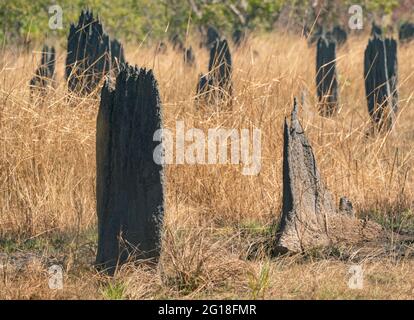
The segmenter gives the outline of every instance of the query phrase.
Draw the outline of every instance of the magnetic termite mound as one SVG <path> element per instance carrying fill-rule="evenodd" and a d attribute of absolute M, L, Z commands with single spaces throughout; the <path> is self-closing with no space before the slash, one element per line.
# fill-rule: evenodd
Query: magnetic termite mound
<path fill-rule="evenodd" d="M 345 198 L 341 198 L 339 211 L 335 207 L 334 202 L 331 194 L 323 181 L 317 166 L 314 154 L 310 143 L 298 118 L 296 100 L 289 124 L 285 119 L 284 130 L 283 173 L 283 200 L 281 220 L 277 232 L 276 239 L 275 252 L 279 254 L 284 253 L 302 253 L 310 250 L 327 248 L 341 245 L 352 246 L 365 245 L 369 243 L 377 243 L 382 244 L 390 238 L 390 234 L 378 224 L 372 221 L 359 219 L 354 216 L 352 206 L 349 200 Z"/>
<path fill-rule="evenodd" d="M 56 52 L 53 46 L 49 47 L 48 45 L 44 45 L 42 51 L 40 66 L 36 69 L 34 77 L 30 81 L 30 87 L 32 94 L 36 90 L 43 92 L 46 88 L 54 86 L 55 76 Z"/>
<path fill-rule="evenodd" d="M 121 65 L 125 63 L 126 62 L 125 57 L 124 50 L 122 44 L 117 39 L 113 39 L 110 41 L 111 55 L 111 61 L 112 67 L 118 69 L 116 70 L 120 70 Z"/>
<path fill-rule="evenodd" d="M 376 125 L 379 131 L 391 129 L 395 121 L 396 115 L 398 111 L 398 90 L 397 92 L 398 76 L 397 45 L 396 40 L 389 38 L 384 38 L 380 29 L 374 25 L 372 35 L 365 51 L 364 60 L 364 67 L 365 89 L 369 113 L 373 121 Z"/>
<path fill-rule="evenodd" d="M 414 23 L 406 22 L 402 24 L 399 29 L 399 38 L 400 42 L 405 43 L 407 43 L 413 40 L 414 40 Z"/>
<path fill-rule="evenodd" d="M 210 57 L 208 70 L 207 74 L 199 76 L 199 81 L 197 87 L 197 100 L 210 104 L 219 103 L 225 101 L 230 101 L 232 94 L 232 59 L 227 40 L 217 40 L 215 44 L 210 51 Z"/>
<path fill-rule="evenodd" d="M 189 48 L 185 48 L 183 51 L 184 55 L 184 61 L 187 66 L 194 66 L 196 61 L 195 54 L 191 45 Z"/>
<path fill-rule="evenodd" d="M 80 15 L 77 25 L 71 24 L 68 38 L 67 47 L 66 70 L 65 75 L 68 82 L 68 86 L 69 90 L 83 94 L 88 94 L 95 90 L 107 74 L 109 74 L 112 68 L 117 68 L 125 59 L 122 45 L 116 40 L 112 40 L 105 32 L 99 17 L 95 18 L 92 11 L 87 10 L 83 10 Z"/>
<path fill-rule="evenodd" d="M 331 34 L 333 38 L 334 38 L 336 42 L 338 47 L 340 47 L 345 44 L 348 38 L 348 36 L 346 30 L 341 27 L 342 26 L 337 25 L 332 29 Z"/>
<path fill-rule="evenodd" d="M 216 42 L 221 40 L 221 37 L 219 32 L 215 27 L 211 26 L 209 26 L 206 33 L 206 40 L 205 44 L 208 49 L 210 49 L 215 46 Z"/>
<path fill-rule="evenodd" d="M 332 116 L 337 112 L 338 106 L 338 89 L 336 65 L 336 43 L 329 35 L 325 35 L 320 37 L 317 43 L 316 70 L 316 81 L 319 106 L 318 105 L 319 113 L 323 116 Z"/>
<path fill-rule="evenodd" d="M 335 26 L 331 29 L 321 25 L 316 25 L 314 29 L 310 35 L 310 33 L 309 29 L 305 28 L 305 35 L 307 35 L 308 39 L 308 44 L 311 45 L 318 42 L 318 40 L 322 37 L 328 37 L 332 40 L 330 41 L 335 41 L 338 48 L 345 44 L 348 38 L 347 31 L 340 26 L 338 25 Z"/>
<path fill-rule="evenodd" d="M 179 34 L 175 34 L 171 37 L 170 41 L 172 44 L 173 50 L 183 50 L 184 48 L 184 44 L 182 40 L 180 35 Z"/>
<path fill-rule="evenodd" d="M 96 153 L 97 173 L 96 189 L 97 199 L 98 231 L 98 249 L 96 263 L 99 268 L 105 270 L 109 273 L 113 273 L 118 265 L 129 259 L 158 261 L 161 246 L 160 239 L 164 208 L 163 167 L 153 157 L 154 150 L 161 145 L 153 140 L 153 134 L 162 127 L 161 106 L 157 83 L 152 72 L 124 64 L 116 80 L 115 88 L 111 88 L 110 82 L 106 81 L 101 93 L 101 101 L 97 121 Z"/>
<path fill-rule="evenodd" d="M 246 31 L 243 29 L 237 28 L 232 34 L 232 38 L 233 42 L 236 47 L 240 47 L 244 42 L 246 38 Z"/>

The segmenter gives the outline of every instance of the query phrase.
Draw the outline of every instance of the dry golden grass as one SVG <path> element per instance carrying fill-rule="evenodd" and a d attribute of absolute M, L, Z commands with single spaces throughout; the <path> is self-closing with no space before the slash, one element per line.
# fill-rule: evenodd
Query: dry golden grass
<path fill-rule="evenodd" d="M 258 243 L 270 240 L 281 209 L 282 165 L 282 127 L 284 117 L 290 114 L 294 95 L 300 98 L 305 91 L 306 103 L 300 107 L 300 115 L 313 147 L 324 178 L 337 200 L 343 194 L 351 198 L 359 215 L 367 215 L 392 228 L 414 230 L 412 204 L 414 183 L 413 178 L 414 66 L 413 45 L 399 48 L 400 110 L 395 130 L 386 136 L 365 137 L 370 125 L 364 94 L 363 56 L 368 37 L 354 37 L 337 53 L 340 90 L 340 114 L 332 119 L 321 118 L 316 111 L 315 86 L 315 48 L 309 48 L 304 40 L 288 34 L 271 34 L 250 39 L 247 45 L 233 52 L 235 93 L 232 111 L 220 111 L 220 105 L 198 113 L 193 106 L 198 74 L 207 70 L 208 54 L 204 49 L 196 49 L 197 65 L 192 69 L 184 66 L 182 55 L 170 50 L 164 55 L 155 55 L 154 47 L 128 46 L 127 59 L 130 63 L 155 69 L 163 104 L 165 126 L 174 130 L 176 120 L 183 120 L 188 128 L 259 128 L 262 132 L 262 170 L 258 176 L 242 176 L 240 166 L 225 165 L 209 166 L 170 165 L 166 170 L 167 184 L 166 215 L 163 250 L 159 267 L 125 265 L 113 280 L 97 274 L 92 267 L 96 247 L 95 176 L 95 124 L 100 97 L 79 98 L 68 93 L 63 80 L 64 50 L 58 50 L 58 87 L 49 92 L 46 99 L 30 98 L 28 83 L 35 69 L 38 56 L 7 48 L 0 56 L 0 252 L 36 252 L 62 264 L 65 269 L 65 290 L 55 291 L 48 289 L 47 267 L 32 263 L 22 271 L 0 269 L 0 298 L 78 299 L 127 298 L 135 299 L 182 298 L 304 299 L 359 298 L 412 298 L 414 282 L 412 271 L 414 260 L 389 258 L 364 260 L 365 279 L 363 291 L 348 289 L 348 269 L 352 261 L 329 257 L 300 257 L 271 259 L 264 254 L 249 260 L 249 249 Z"/>

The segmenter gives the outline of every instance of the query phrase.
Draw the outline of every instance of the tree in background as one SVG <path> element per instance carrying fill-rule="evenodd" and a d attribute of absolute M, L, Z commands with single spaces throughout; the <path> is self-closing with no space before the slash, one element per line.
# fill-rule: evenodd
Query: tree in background
<path fill-rule="evenodd" d="M 109 1 L 101 0 L 13 0 L 15 1 L 0 1 L 0 41 L 20 43 L 32 40 L 39 41 L 51 36 L 61 40 L 66 38 L 70 22 L 76 21 L 82 8 L 90 8 L 101 17 L 108 33 L 127 42 L 150 41 L 162 38 L 167 38 L 177 33 L 184 39 L 188 31 L 205 30 L 208 25 L 216 26 L 222 33 L 229 35 L 235 30 L 253 30 L 257 32 L 274 30 L 275 26 L 289 28 L 312 24 L 317 16 L 325 23 L 338 23 L 345 24 L 349 17 L 348 8 L 355 2 L 350 0 L 223 0 L 113 0 Z M 407 20 L 407 12 L 412 6 L 413 0 L 366 0 L 360 2 L 366 17 L 371 18 L 373 12 L 379 16 L 390 15 L 394 12 L 393 19 L 397 21 L 401 15 Z M 49 16 L 48 11 L 49 5 L 58 4 L 63 8 L 63 30 L 52 30 L 48 28 Z M 400 11 L 400 5 L 406 9 Z"/>

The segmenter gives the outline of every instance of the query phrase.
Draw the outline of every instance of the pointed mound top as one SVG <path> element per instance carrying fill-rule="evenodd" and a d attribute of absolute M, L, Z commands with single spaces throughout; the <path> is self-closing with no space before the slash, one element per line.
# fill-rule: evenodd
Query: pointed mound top
<path fill-rule="evenodd" d="M 375 38 L 381 38 L 382 36 L 382 31 L 381 27 L 379 27 L 374 21 L 372 24 L 371 36 Z"/>
<path fill-rule="evenodd" d="M 92 9 L 88 8 L 84 9 L 83 8 L 79 16 L 77 24 L 73 23 L 73 21 L 70 25 L 70 29 L 74 28 L 78 31 L 82 28 L 88 28 L 92 26 L 90 25 L 97 25 L 101 27 L 102 28 L 102 32 L 104 31 L 100 19 L 99 15 L 97 15 L 94 19 L 94 14 Z"/>
<path fill-rule="evenodd" d="M 127 81 L 131 78 L 134 80 L 140 79 L 138 78 L 146 79 L 146 81 L 150 81 L 153 85 L 157 87 L 158 85 L 156 80 L 152 69 L 141 68 L 136 65 L 131 65 L 128 63 L 122 63 L 121 66 L 120 72 L 117 77 L 117 83 L 120 79 L 120 81 Z"/>
<path fill-rule="evenodd" d="M 298 110 L 297 103 L 295 98 L 291 119 L 291 127 L 285 118 L 284 137 L 283 166 L 283 199 L 281 220 L 278 229 L 275 249 L 275 253 L 285 253 L 290 252 L 297 253 L 316 248 L 324 248 L 338 244 L 348 244 L 352 245 L 381 239 L 385 236 L 381 227 L 376 223 L 359 220 L 347 214 L 341 214 L 336 210 L 331 194 L 324 183 L 319 171 L 313 151 L 300 122 L 297 116 Z"/>
<path fill-rule="evenodd" d="M 294 99 L 294 103 L 293 108 L 291 114 L 292 121 L 293 119 L 296 120 L 297 120 L 298 106 L 297 102 L 297 98 L 295 96 Z"/>

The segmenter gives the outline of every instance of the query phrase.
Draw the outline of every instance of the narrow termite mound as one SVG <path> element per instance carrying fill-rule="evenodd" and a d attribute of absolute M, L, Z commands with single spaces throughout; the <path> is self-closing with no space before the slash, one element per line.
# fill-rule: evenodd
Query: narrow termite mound
<path fill-rule="evenodd" d="M 111 61 L 112 67 L 118 69 L 116 70 L 120 70 L 121 65 L 125 63 L 126 63 L 124 49 L 121 43 L 116 39 L 112 39 L 111 41 L 110 39 L 111 57 Z"/>
<path fill-rule="evenodd" d="M 373 35 L 369 42 L 365 51 L 364 62 L 364 67 L 365 87 L 369 114 L 380 132 L 382 129 L 390 130 L 395 122 L 396 115 L 398 111 L 398 90 L 397 92 L 398 76 L 397 45 L 395 39 L 384 38 L 380 29 L 374 25 L 373 28 Z"/>
<path fill-rule="evenodd" d="M 36 69 L 34 77 L 30 81 L 30 86 L 31 92 L 39 89 L 42 93 L 48 87 L 54 87 L 55 75 L 56 53 L 54 46 L 49 47 L 48 45 L 44 45 L 42 51 L 41 63 L 37 69 Z"/>
<path fill-rule="evenodd" d="M 184 61 L 186 65 L 191 67 L 195 65 L 196 60 L 194 51 L 193 50 L 192 46 L 191 46 L 188 48 L 183 49 Z"/>
<path fill-rule="evenodd" d="M 297 107 L 296 102 L 291 117 L 291 125 L 285 119 L 284 130 L 283 175 L 283 203 L 281 220 L 277 233 L 275 251 L 279 253 L 301 253 L 318 248 L 325 248 L 337 245 L 358 245 L 370 242 L 380 243 L 388 240 L 388 233 L 378 224 L 372 221 L 358 219 L 353 215 L 352 205 L 348 199 L 342 198 L 339 211 L 336 208 L 331 194 L 325 185 L 318 169 L 313 151 L 297 115 Z"/>
<path fill-rule="evenodd" d="M 152 72 L 123 64 L 122 69 L 116 80 L 115 88 L 113 90 L 107 80 L 102 90 L 100 106 L 97 121 L 96 158 L 97 162 L 97 183 L 98 247 L 96 262 L 99 268 L 113 273 L 117 266 L 131 258 L 140 260 L 144 259 L 157 260 L 160 253 L 160 238 L 164 208 L 163 167 L 155 162 L 152 155 L 159 143 L 153 141 L 153 134 L 162 127 L 161 116 L 161 106 L 157 83 Z"/>
<path fill-rule="evenodd" d="M 207 104 L 212 104 L 219 103 L 232 98 L 232 59 L 228 43 L 225 39 L 223 40 L 217 40 L 215 44 L 211 49 L 209 62 L 208 73 L 204 75 L 200 75 L 197 87 L 197 93 L 198 101 L 202 101 Z"/>
<path fill-rule="evenodd" d="M 81 12 L 77 25 L 71 24 L 68 38 L 67 47 L 66 70 L 65 74 L 68 84 L 69 90 L 81 94 L 88 94 L 94 91 L 97 87 L 113 69 L 115 76 L 119 70 L 120 65 L 125 62 L 124 50 L 120 42 L 116 39 L 112 39 L 107 35 L 99 18 L 94 16 L 92 11 L 85 10 Z"/>
<path fill-rule="evenodd" d="M 331 29 L 328 28 L 319 24 L 315 25 L 312 31 L 308 29 L 310 28 L 305 26 L 304 33 L 308 39 L 308 44 L 311 45 L 318 42 L 321 37 L 330 37 L 336 44 L 338 48 L 342 46 L 346 43 L 348 39 L 348 35 L 345 29 L 338 25 L 336 25 Z"/>
<path fill-rule="evenodd" d="M 332 30 L 332 32 L 331 33 L 336 42 L 338 47 L 340 47 L 345 44 L 348 38 L 348 36 L 346 30 L 341 27 L 342 26 L 336 25 Z"/>
<path fill-rule="evenodd" d="M 215 46 L 216 42 L 221 40 L 221 37 L 219 32 L 215 27 L 211 26 L 209 26 L 207 30 L 205 46 L 209 49 L 213 48 Z"/>
<path fill-rule="evenodd" d="M 243 29 L 237 28 L 232 34 L 232 38 L 233 42 L 236 47 L 239 47 L 245 42 L 246 38 L 246 33 L 245 29 Z"/>
<path fill-rule="evenodd" d="M 399 29 L 399 38 L 400 42 L 405 43 L 412 42 L 410 41 L 414 40 L 414 23 L 406 22 L 402 24 Z"/>
<path fill-rule="evenodd" d="M 316 77 L 317 93 L 319 105 L 318 104 L 319 113 L 323 116 L 332 116 L 337 113 L 338 107 L 338 87 L 336 65 L 336 43 L 329 34 L 320 37 L 317 43 L 316 72 Z"/>

